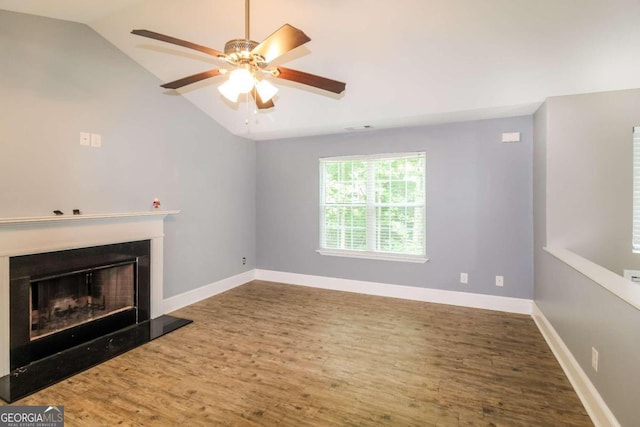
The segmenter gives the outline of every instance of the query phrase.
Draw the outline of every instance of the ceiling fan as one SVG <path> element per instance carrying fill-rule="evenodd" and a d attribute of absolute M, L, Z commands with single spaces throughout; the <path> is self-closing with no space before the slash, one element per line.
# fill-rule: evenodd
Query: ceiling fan
<path fill-rule="evenodd" d="M 280 66 L 270 66 L 271 62 L 282 55 L 312 40 L 304 32 L 288 24 L 282 26 L 260 43 L 250 39 L 249 12 L 250 0 L 245 0 L 245 39 L 232 39 L 226 43 L 223 52 L 204 46 L 147 30 L 133 30 L 132 34 L 154 39 L 196 50 L 226 61 L 232 69 L 217 68 L 192 75 L 161 85 L 162 88 L 177 89 L 215 76 L 229 74 L 228 80 L 217 88 L 229 101 L 236 103 L 241 93 L 250 93 L 259 109 L 274 108 L 273 97 L 279 90 L 264 77 L 272 77 L 292 81 L 338 94 L 345 90 L 346 84 L 335 80 Z"/>

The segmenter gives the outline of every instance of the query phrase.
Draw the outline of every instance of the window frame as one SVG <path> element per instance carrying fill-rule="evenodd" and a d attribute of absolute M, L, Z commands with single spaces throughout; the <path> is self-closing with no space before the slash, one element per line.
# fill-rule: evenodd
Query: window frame
<path fill-rule="evenodd" d="M 640 126 L 633 127 L 632 138 L 632 160 L 633 176 L 632 201 L 633 205 L 632 216 L 632 234 L 631 238 L 632 250 L 633 253 L 640 253 Z"/>
<path fill-rule="evenodd" d="M 380 260 L 419 263 L 426 263 L 429 259 L 426 255 L 427 249 L 426 232 L 427 228 L 426 221 L 426 152 L 401 152 L 399 153 L 391 153 L 367 155 L 358 155 L 327 157 L 319 158 L 319 175 L 318 238 L 319 249 L 316 250 L 320 255 Z M 423 185 L 423 209 L 424 221 L 422 232 L 423 254 L 413 254 L 375 251 L 375 239 L 368 239 L 371 234 L 375 235 L 375 224 L 366 223 L 366 242 L 367 250 L 323 248 L 324 207 L 325 197 L 325 164 L 330 162 L 365 161 L 364 162 L 387 159 L 399 159 L 418 156 L 424 158 Z M 367 210 L 376 208 L 375 200 L 369 193 L 365 205 Z M 368 193 L 373 186 L 367 184 L 376 177 L 371 176 L 371 168 L 368 168 L 368 174 L 366 184 Z"/>

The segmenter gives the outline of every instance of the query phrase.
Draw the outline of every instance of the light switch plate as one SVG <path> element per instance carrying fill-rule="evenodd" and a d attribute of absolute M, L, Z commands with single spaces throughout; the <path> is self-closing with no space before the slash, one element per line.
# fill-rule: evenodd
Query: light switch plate
<path fill-rule="evenodd" d="M 95 148 L 100 148 L 102 144 L 101 139 L 101 135 L 99 134 L 91 134 L 91 146 Z"/>
<path fill-rule="evenodd" d="M 80 132 L 80 145 L 83 146 L 90 146 L 91 142 L 91 134 L 87 132 Z"/>

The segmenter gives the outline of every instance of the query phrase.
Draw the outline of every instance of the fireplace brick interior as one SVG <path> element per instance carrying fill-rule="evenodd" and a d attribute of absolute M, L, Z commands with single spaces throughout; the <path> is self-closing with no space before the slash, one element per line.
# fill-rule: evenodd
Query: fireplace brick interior
<path fill-rule="evenodd" d="M 100 266 L 31 281 L 30 297 L 31 331 L 30 338 L 33 340 L 101 318 L 120 312 L 128 310 L 135 310 L 136 271 L 137 263 L 136 259 L 120 263 Z"/>

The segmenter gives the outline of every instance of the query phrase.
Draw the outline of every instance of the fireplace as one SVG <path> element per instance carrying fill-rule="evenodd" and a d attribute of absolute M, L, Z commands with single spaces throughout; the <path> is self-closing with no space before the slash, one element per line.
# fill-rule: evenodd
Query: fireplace
<path fill-rule="evenodd" d="M 12 370 L 125 327 L 149 320 L 149 287 L 150 283 L 149 270 L 150 244 L 149 240 L 13 257 L 10 258 L 10 330 L 11 366 Z"/>
<path fill-rule="evenodd" d="M 164 314 L 162 293 L 164 229 L 164 219 L 180 211 L 149 211 L 40 217 L 0 218 L 0 398 L 9 403 L 186 325 L 192 322 Z"/>

